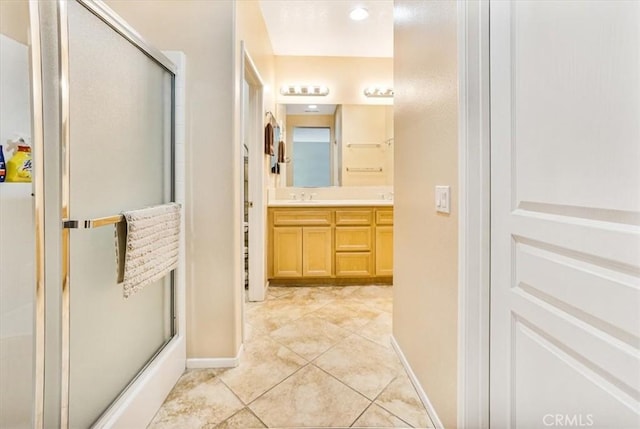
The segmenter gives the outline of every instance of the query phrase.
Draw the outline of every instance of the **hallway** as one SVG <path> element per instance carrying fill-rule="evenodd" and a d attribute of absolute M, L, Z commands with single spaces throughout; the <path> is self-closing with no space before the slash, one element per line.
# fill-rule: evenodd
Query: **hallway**
<path fill-rule="evenodd" d="M 154 429 L 167 428 L 242 428 L 289 427 L 370 427 L 429 428 L 434 427 L 390 343 L 391 329 L 392 288 L 387 286 L 316 287 L 271 287 L 265 302 L 246 303 L 246 342 L 239 366 L 231 369 L 187 370 L 170 394 L 149 427 Z"/>

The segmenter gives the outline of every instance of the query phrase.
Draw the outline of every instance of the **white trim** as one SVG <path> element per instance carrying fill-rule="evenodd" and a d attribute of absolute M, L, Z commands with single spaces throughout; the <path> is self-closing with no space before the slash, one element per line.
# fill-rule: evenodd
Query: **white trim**
<path fill-rule="evenodd" d="M 221 358 L 191 358 L 187 359 L 186 364 L 187 369 L 196 369 L 219 368 L 233 368 L 238 366 L 242 354 L 244 349 L 243 345 L 241 345 L 236 356 L 235 357 Z"/>
<path fill-rule="evenodd" d="M 458 305 L 458 371 L 457 428 L 481 429 L 489 427 L 489 322 L 490 300 L 490 170 L 489 63 L 488 0 L 473 2 L 458 0 L 458 57 L 459 93 L 458 149 L 459 183 L 459 233 L 458 274 L 459 282 Z"/>
<path fill-rule="evenodd" d="M 409 378 L 417 392 L 419 397 L 423 404 L 436 429 L 443 429 L 444 425 L 438 416 L 435 409 L 412 369 L 394 336 L 392 335 L 390 340 L 392 347 L 398 356 Z"/>

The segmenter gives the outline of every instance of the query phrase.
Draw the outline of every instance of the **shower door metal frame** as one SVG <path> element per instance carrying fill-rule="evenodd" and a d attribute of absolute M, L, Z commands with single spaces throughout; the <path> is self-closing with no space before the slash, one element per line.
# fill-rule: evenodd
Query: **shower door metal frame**
<path fill-rule="evenodd" d="M 71 183 L 70 170 L 70 154 L 71 148 L 70 133 L 69 30 L 67 0 L 57 0 L 60 71 L 60 141 L 62 157 L 61 197 L 62 235 L 62 305 L 61 350 L 62 354 L 61 367 L 61 381 L 60 428 L 65 429 L 69 428 L 70 341 L 70 229 L 64 226 L 69 220 L 70 190 Z M 132 28 L 102 2 L 98 0 L 74 0 L 132 44 L 148 57 L 171 74 L 171 113 L 170 152 L 171 156 L 170 167 L 170 200 L 175 202 L 175 83 L 176 67 L 165 55 L 147 42 Z M 123 389 L 103 414 L 107 413 L 120 396 L 136 381 L 139 376 L 176 337 L 178 330 L 176 314 L 176 290 L 175 269 L 170 272 L 171 328 L 171 336 L 149 359 L 136 375 Z"/>
<path fill-rule="evenodd" d="M 33 408 L 32 415 L 34 428 L 39 429 L 44 428 L 44 380 L 45 358 L 45 249 L 44 164 L 44 148 L 43 85 L 39 9 L 37 0 L 29 0 L 30 65 L 31 109 L 33 156 L 35 161 L 33 167 L 34 218 L 35 240 L 35 289 L 34 336 Z"/>

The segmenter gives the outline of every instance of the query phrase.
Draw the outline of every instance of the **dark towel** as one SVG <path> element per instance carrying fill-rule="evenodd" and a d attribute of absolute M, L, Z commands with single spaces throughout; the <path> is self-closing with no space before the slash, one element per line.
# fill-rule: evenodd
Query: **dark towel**
<path fill-rule="evenodd" d="M 274 132 L 273 127 L 270 122 L 265 127 L 265 144 L 264 151 L 265 149 L 265 154 L 270 155 L 274 155 Z"/>
<path fill-rule="evenodd" d="M 278 151 L 277 162 L 280 163 L 284 163 L 285 161 L 285 145 L 284 141 L 280 140 L 278 144 Z"/>

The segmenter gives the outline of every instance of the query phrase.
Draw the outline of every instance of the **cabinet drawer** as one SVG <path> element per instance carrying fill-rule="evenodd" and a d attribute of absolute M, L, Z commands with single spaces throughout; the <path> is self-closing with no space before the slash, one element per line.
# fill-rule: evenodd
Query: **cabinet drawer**
<path fill-rule="evenodd" d="M 354 209 L 350 210 L 336 210 L 336 225 L 370 225 L 372 222 L 372 211 L 367 209 Z"/>
<path fill-rule="evenodd" d="M 338 226 L 335 230 L 335 251 L 370 251 L 372 243 L 372 227 L 352 227 Z"/>
<path fill-rule="evenodd" d="M 316 226 L 321 225 L 326 225 L 328 226 L 332 224 L 332 215 L 331 210 L 273 210 L 273 221 L 274 225 L 282 226 L 297 225 L 312 225 Z"/>
<path fill-rule="evenodd" d="M 368 277 L 372 275 L 372 271 L 371 252 L 341 252 L 336 254 L 335 269 L 336 277 Z"/>
<path fill-rule="evenodd" d="M 385 210 L 380 209 L 376 210 L 376 224 L 381 225 L 392 225 L 393 223 L 394 218 L 393 214 L 393 210 Z"/>

